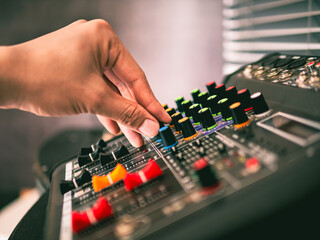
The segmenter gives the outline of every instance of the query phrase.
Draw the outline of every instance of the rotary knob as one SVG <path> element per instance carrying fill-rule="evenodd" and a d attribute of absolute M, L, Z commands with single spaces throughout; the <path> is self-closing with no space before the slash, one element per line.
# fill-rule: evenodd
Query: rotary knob
<path fill-rule="evenodd" d="M 215 81 L 212 81 L 208 83 L 207 82 L 206 87 L 208 91 L 211 96 L 213 95 L 217 95 L 215 93 L 215 89 L 216 85 Z"/>
<path fill-rule="evenodd" d="M 253 108 L 253 110 L 256 116 L 258 117 L 262 116 L 261 117 L 269 113 L 269 108 L 266 102 L 262 93 L 261 92 L 257 92 L 251 95 L 251 100 Z"/>
<path fill-rule="evenodd" d="M 215 89 L 215 95 L 219 95 L 217 96 L 221 99 L 225 97 L 225 92 L 226 88 L 224 84 L 220 84 L 216 86 Z"/>
<path fill-rule="evenodd" d="M 229 108 L 230 104 L 230 100 L 229 102 L 228 98 L 224 98 L 218 101 L 219 108 L 220 108 L 223 121 L 227 121 L 232 120 L 232 116 L 231 112 Z"/>
<path fill-rule="evenodd" d="M 231 103 L 237 102 L 238 101 L 237 98 L 237 90 L 235 86 L 232 86 L 230 87 L 225 90 L 225 94 L 226 98 L 228 98 Z"/>
<path fill-rule="evenodd" d="M 250 93 L 248 89 L 242 89 L 238 91 L 238 99 L 242 106 L 245 112 L 247 112 L 253 109 L 252 105 L 250 95 Z"/>
<path fill-rule="evenodd" d="M 187 117 L 180 119 L 178 122 L 180 125 L 182 132 L 184 140 L 188 140 L 192 139 L 198 135 L 198 134 L 192 124 L 189 118 Z"/>
<path fill-rule="evenodd" d="M 199 125 L 200 123 L 200 117 L 198 112 L 201 110 L 200 104 L 193 104 L 190 108 L 190 109 L 192 116 L 193 122 L 195 125 Z"/>
<path fill-rule="evenodd" d="M 158 134 L 156 136 L 156 140 L 159 142 L 163 141 L 162 140 L 160 135 L 158 131 Z M 165 126 L 163 122 L 159 121 L 158 121 L 160 128 L 161 128 Z"/>
<path fill-rule="evenodd" d="M 189 100 L 186 100 L 182 102 L 183 112 L 184 110 L 185 115 L 188 117 L 192 117 L 190 109 L 189 109 L 192 104 L 193 103 Z"/>
<path fill-rule="evenodd" d="M 207 131 L 211 130 L 212 129 L 217 126 L 217 124 L 213 117 L 211 112 L 209 108 L 204 108 L 199 111 L 199 113 L 200 121 L 202 125 L 204 130 Z"/>
<path fill-rule="evenodd" d="M 191 91 L 191 93 L 193 100 L 194 103 L 199 103 L 199 100 L 198 95 L 201 93 L 199 89 L 195 89 Z"/>
<path fill-rule="evenodd" d="M 193 167 L 199 179 L 199 181 L 204 190 L 208 190 L 209 192 L 206 193 L 210 193 L 212 189 L 216 189 L 217 186 L 218 188 L 219 182 L 214 170 L 211 168 L 206 159 L 207 158 L 200 158 L 200 159 L 196 161 L 193 165 Z"/>
<path fill-rule="evenodd" d="M 208 92 L 203 92 L 198 95 L 199 103 L 201 104 L 202 108 L 207 107 L 207 100 L 209 96 Z"/>
<path fill-rule="evenodd" d="M 169 149 L 177 145 L 178 143 L 175 136 L 174 135 L 172 131 L 168 126 L 163 126 L 165 127 L 160 128 L 159 132 L 163 143 L 164 149 Z"/>
<path fill-rule="evenodd" d="M 169 115 L 170 116 L 174 114 L 176 112 L 174 108 L 167 108 L 166 111 Z"/>
<path fill-rule="evenodd" d="M 182 107 L 182 102 L 185 101 L 183 97 L 181 96 L 177 98 L 176 97 L 175 101 L 179 112 L 183 112 L 184 111 Z"/>
<path fill-rule="evenodd" d="M 168 109 L 168 105 L 166 104 L 162 104 L 162 106 L 165 110 Z"/>
<path fill-rule="evenodd" d="M 232 114 L 233 124 L 234 122 L 234 127 L 235 129 L 239 129 L 249 125 L 250 121 L 247 116 L 247 115 L 243 109 L 240 102 L 233 103 L 235 104 L 230 105 L 230 109 Z"/>
<path fill-rule="evenodd" d="M 217 115 L 221 114 L 220 106 L 219 106 L 218 102 L 219 100 L 217 95 L 214 95 L 210 96 L 207 100 L 207 107 L 209 107 L 213 116 L 217 116 Z"/>
<path fill-rule="evenodd" d="M 180 133 L 181 132 L 181 128 L 179 123 L 178 122 L 179 120 L 183 118 L 181 113 L 179 112 L 177 112 L 171 116 L 172 118 L 172 123 L 175 129 L 176 133 Z"/>

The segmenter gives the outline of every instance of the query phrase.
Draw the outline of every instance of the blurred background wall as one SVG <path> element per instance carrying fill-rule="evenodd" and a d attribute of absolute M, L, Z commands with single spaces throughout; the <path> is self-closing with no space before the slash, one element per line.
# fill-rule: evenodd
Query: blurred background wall
<path fill-rule="evenodd" d="M 138 0 L 134 1 L 124 0 L 115 1 L 111 0 L 57 0 L 53 1 L 45 0 L 31 0 L 27 1 L 7 0 L 0 0 L 0 45 L 8 45 L 20 43 L 37 37 L 60 28 L 78 19 L 89 19 L 102 18 L 108 21 L 113 27 L 115 31 L 145 72 L 152 88 L 161 103 L 167 103 L 172 106 L 175 98 L 182 95 L 186 98 L 190 98 L 189 92 L 193 89 L 200 87 L 201 91 L 205 90 L 205 83 L 214 80 L 220 82 L 222 78 L 222 0 Z M 44 141 L 58 132 L 71 128 L 92 128 L 101 126 L 93 115 L 85 115 L 57 118 L 44 118 L 16 110 L 0 110 L 0 197 L 35 185 L 34 175 L 32 171 L 32 164 L 37 159 L 38 149 Z"/>

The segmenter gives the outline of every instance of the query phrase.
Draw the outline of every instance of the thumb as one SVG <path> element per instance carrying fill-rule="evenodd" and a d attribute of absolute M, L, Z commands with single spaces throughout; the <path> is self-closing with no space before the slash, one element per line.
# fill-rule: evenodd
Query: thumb
<path fill-rule="evenodd" d="M 137 103 L 129 100 L 120 95 L 116 93 L 112 97 L 112 104 L 108 103 L 103 104 L 104 106 L 108 106 L 107 109 L 102 109 L 100 115 L 109 116 L 113 120 L 133 130 L 149 137 L 153 137 L 156 136 L 159 130 L 159 126 L 158 122 L 147 110 Z"/>

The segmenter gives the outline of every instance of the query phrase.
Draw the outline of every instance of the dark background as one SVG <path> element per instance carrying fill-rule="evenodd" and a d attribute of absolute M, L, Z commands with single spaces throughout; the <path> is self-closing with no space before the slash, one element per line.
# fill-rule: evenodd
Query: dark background
<path fill-rule="evenodd" d="M 102 18 L 108 21 L 147 75 L 149 82 L 160 102 L 172 105 L 175 98 L 181 95 L 190 98 L 187 94 L 194 88 L 204 89 L 205 83 L 214 80 L 218 82 L 222 80 L 222 1 L 199 0 L 172 0 L 138 0 L 134 1 L 124 0 L 120 1 L 108 0 L 57 0 L 53 1 L 43 0 L 18 1 L 0 0 L 0 45 L 6 45 L 19 44 L 60 28 L 78 19 L 89 19 Z M 32 167 L 38 156 L 38 150 L 46 140 L 67 129 L 76 128 L 90 129 L 101 126 L 95 116 L 85 115 L 57 118 L 45 117 L 39 117 L 29 113 L 16 110 L 0 110 L 0 199 L 14 198 L 21 189 L 35 187 L 35 179 Z"/>

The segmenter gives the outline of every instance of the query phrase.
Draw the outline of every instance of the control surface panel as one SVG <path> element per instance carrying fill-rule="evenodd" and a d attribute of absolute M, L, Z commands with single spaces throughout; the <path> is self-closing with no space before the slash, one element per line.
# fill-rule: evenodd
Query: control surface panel
<path fill-rule="evenodd" d="M 320 58 L 313 57 L 273 54 L 247 66 L 227 77 L 224 84 L 206 83 L 206 91 L 192 90 L 189 96 L 175 98 L 176 106 L 163 105 L 173 120 L 167 125 L 160 123 L 159 134 L 154 138 L 145 138 L 145 145 L 138 149 L 131 146 L 125 136 L 121 135 L 108 141 L 100 140 L 90 146 L 83 146 L 75 156 L 57 167 L 52 174 L 52 184 L 46 224 L 46 239 L 209 239 L 219 239 L 227 233 L 266 215 L 269 211 L 278 209 L 291 199 L 320 184 L 318 173 L 320 169 L 320 120 L 319 107 L 320 99 L 318 73 Z M 294 106 L 297 99 L 282 99 L 288 92 L 288 98 L 294 96 L 305 102 Z M 302 105 L 317 105 L 309 108 Z M 317 107 L 317 111 L 308 111 Z"/>

